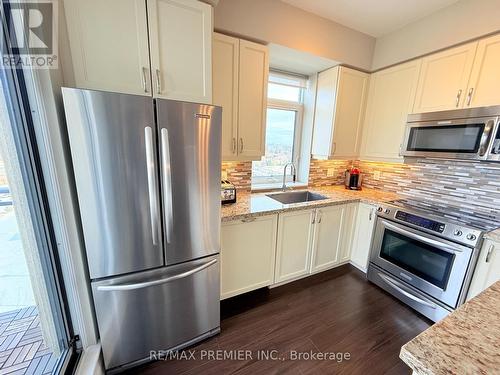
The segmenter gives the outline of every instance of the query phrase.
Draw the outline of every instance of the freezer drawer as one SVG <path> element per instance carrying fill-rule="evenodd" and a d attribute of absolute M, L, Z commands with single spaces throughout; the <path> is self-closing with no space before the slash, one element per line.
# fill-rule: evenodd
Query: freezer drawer
<path fill-rule="evenodd" d="M 213 256 L 177 265 L 92 283 L 92 288 L 106 370 L 148 358 L 151 350 L 166 350 L 182 344 L 219 327 L 220 323 L 219 300 L 219 271 L 218 256 Z"/>

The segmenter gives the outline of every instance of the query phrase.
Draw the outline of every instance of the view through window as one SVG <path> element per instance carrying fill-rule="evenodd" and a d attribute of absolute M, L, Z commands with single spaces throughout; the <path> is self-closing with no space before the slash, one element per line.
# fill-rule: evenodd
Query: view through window
<path fill-rule="evenodd" d="M 266 123 L 266 135 L 265 154 L 260 161 L 253 161 L 252 166 L 252 185 L 281 183 L 283 178 L 284 166 L 292 161 L 296 167 L 299 153 L 303 106 L 302 101 L 303 91 L 306 82 L 304 78 L 271 72 L 268 87 L 268 101 Z M 287 169 L 287 180 L 291 180 L 290 169 Z"/>

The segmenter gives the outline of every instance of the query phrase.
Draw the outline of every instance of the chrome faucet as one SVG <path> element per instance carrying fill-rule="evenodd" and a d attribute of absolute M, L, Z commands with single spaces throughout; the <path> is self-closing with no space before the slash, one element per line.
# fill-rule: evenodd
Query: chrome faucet
<path fill-rule="evenodd" d="M 293 162 L 289 162 L 291 163 L 287 163 L 284 167 L 283 175 L 283 179 L 282 190 L 285 191 L 288 189 L 286 185 L 286 171 L 288 166 L 290 165 L 294 184 L 296 181 L 296 168 Z"/>

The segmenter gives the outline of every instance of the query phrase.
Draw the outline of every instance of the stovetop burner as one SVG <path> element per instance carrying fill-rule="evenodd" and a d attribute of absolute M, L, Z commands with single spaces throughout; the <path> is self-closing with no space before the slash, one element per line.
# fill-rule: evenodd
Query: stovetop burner
<path fill-rule="evenodd" d="M 411 199 L 400 199 L 389 202 L 389 203 L 397 207 L 421 211 L 422 213 L 436 217 L 445 219 L 450 222 L 467 226 L 478 229 L 482 231 L 487 232 L 500 228 L 500 213 L 497 215 L 484 213 L 446 204 L 441 204 L 421 200 Z"/>

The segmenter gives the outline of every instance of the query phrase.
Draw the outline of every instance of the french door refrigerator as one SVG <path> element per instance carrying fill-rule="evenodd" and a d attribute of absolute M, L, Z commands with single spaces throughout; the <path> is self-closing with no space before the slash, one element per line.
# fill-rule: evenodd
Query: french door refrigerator
<path fill-rule="evenodd" d="M 119 370 L 150 359 L 150 351 L 178 349 L 220 332 L 219 299 L 220 197 L 221 133 L 221 107 L 159 99 L 142 96 L 69 88 L 62 88 L 63 98 L 92 291 L 106 370 Z"/>

